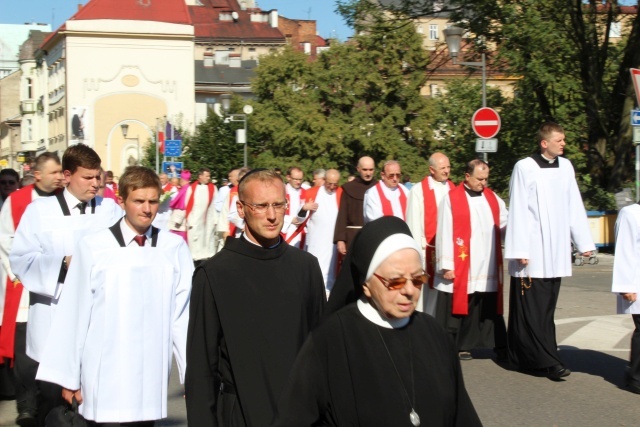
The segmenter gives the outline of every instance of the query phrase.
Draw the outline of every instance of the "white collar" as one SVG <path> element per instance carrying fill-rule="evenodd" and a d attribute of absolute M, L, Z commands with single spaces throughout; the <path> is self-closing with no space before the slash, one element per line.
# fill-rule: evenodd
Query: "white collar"
<path fill-rule="evenodd" d="M 138 234 L 133 230 L 131 228 L 126 222 L 124 217 L 120 222 L 120 227 L 125 245 L 125 246 L 129 246 L 134 239 Z M 152 229 L 151 225 L 144 234 L 147 238 L 150 242 Z"/>
<path fill-rule="evenodd" d="M 552 159 L 550 159 L 543 154 L 541 152 L 541 157 L 545 160 L 549 162 L 550 164 L 554 163 L 557 159 L 557 157 Z"/>
<path fill-rule="evenodd" d="M 357 306 L 360 312 L 366 319 L 379 326 L 389 329 L 397 329 L 406 326 L 409 322 L 409 317 L 397 319 L 388 319 L 382 316 L 380 312 L 370 304 L 364 295 L 357 301 Z"/>
<path fill-rule="evenodd" d="M 64 198 L 70 211 L 72 211 L 77 208 L 77 205 L 82 202 L 76 197 L 65 187 L 64 191 L 63 192 Z M 86 203 L 88 205 L 90 201 Z"/>

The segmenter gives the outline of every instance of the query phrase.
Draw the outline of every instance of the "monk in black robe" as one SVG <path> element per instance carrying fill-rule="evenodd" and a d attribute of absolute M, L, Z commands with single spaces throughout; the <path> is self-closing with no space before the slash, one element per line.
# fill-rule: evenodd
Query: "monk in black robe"
<path fill-rule="evenodd" d="M 422 267 L 421 251 L 404 222 L 396 217 L 384 217 L 365 225 L 349 250 L 343 269 L 351 274 L 342 274 L 335 286 L 352 286 L 357 300 L 333 314 L 310 335 L 297 358 L 288 383 L 278 405 L 278 412 L 272 426 L 318 426 L 323 425 L 352 426 L 453 426 L 476 427 L 481 423 L 465 389 L 456 349 L 444 330 L 428 315 L 414 311 L 420 292 L 427 278 Z"/>
<path fill-rule="evenodd" d="M 191 426 L 265 426 L 273 417 L 276 404 L 298 352 L 311 329 L 315 326 L 322 313 L 325 297 L 323 278 L 316 258 L 286 244 L 280 237 L 286 205 L 285 189 L 281 179 L 271 171 L 259 170 L 246 175 L 239 185 L 238 213 L 245 221 L 244 234 L 239 238 L 228 238 L 222 251 L 198 268 L 194 275 L 187 347 L 186 397 L 188 421 Z"/>

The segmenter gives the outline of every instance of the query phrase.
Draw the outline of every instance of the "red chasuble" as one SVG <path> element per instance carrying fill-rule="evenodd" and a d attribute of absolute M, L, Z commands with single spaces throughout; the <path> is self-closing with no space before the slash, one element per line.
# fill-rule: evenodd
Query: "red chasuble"
<path fill-rule="evenodd" d="M 385 195 L 382 187 L 383 183 L 379 181 L 375 186 L 382 204 L 383 216 L 394 216 L 393 209 L 392 205 L 390 201 Z M 401 205 L 402 213 L 402 218 L 400 219 L 406 220 L 405 215 L 406 217 L 407 199 L 406 195 L 399 187 L 396 191 L 400 191 L 399 200 Z"/>
<path fill-rule="evenodd" d="M 229 208 L 231 207 L 231 203 L 232 203 L 234 196 L 238 194 L 238 190 L 237 186 L 233 186 L 230 190 L 229 195 Z M 230 222 L 229 225 L 229 234 L 231 237 L 235 237 L 235 234 L 237 230 L 237 228 L 234 224 Z"/>
<path fill-rule="evenodd" d="M 0 329 L 0 356 L 12 359 L 14 358 L 16 319 L 23 290 L 23 285 L 19 283 L 14 284 L 7 275 L 6 280 L 6 291 L 4 305 L 4 311 L 2 319 L 2 326 Z M 9 196 L 11 199 L 11 212 L 13 221 L 14 229 L 17 229 L 19 222 L 27 207 L 31 203 L 34 186 L 33 184 L 22 188 L 16 191 Z"/>
<path fill-rule="evenodd" d="M 426 242 L 427 243 L 425 256 L 427 271 L 428 276 L 429 274 L 429 287 L 433 289 L 435 270 L 435 239 L 437 228 L 438 209 L 434 190 L 430 188 L 428 176 L 421 183 L 423 192 L 424 206 L 424 230 Z M 448 180 L 449 191 L 453 190 L 455 186 L 452 181 Z"/>
<path fill-rule="evenodd" d="M 469 205 L 463 183 L 449 192 L 452 213 L 453 225 L 454 265 L 455 278 L 453 282 L 453 300 L 452 315 L 468 315 L 468 296 L 467 292 L 471 257 L 470 251 L 471 229 L 471 221 Z M 502 258 L 500 226 L 500 209 L 495 193 L 486 187 L 483 194 L 491 209 L 494 224 L 496 256 L 496 271 L 498 283 L 497 298 L 498 296 L 497 309 L 498 314 L 503 314 L 503 285 Z"/>

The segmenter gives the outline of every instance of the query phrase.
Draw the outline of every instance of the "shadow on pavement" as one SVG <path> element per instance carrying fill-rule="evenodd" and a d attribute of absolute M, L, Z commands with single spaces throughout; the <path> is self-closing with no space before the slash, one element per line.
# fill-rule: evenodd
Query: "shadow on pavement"
<path fill-rule="evenodd" d="M 593 350 L 585 350 L 568 346 L 560 346 L 560 355 L 566 366 L 574 372 L 578 372 L 601 377 L 606 381 L 622 389 L 625 385 L 625 374 L 628 364 L 628 360 Z"/>

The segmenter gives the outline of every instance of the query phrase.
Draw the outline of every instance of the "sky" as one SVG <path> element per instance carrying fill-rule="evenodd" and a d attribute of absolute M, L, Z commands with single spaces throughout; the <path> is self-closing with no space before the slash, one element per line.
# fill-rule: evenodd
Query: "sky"
<path fill-rule="evenodd" d="M 293 19 L 311 19 L 317 21 L 318 34 L 325 38 L 334 37 L 344 41 L 352 34 L 352 30 L 345 24 L 343 19 L 334 12 L 335 6 L 335 0 L 258 0 L 258 7 L 264 10 L 277 9 L 280 15 Z M 13 24 L 22 24 L 27 22 L 48 23 L 55 29 L 76 12 L 78 4 L 86 4 L 88 0 L 0 0 L 0 23 Z"/>

